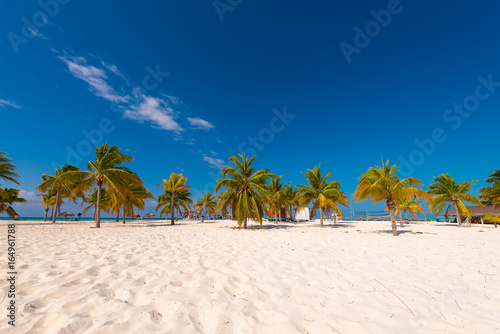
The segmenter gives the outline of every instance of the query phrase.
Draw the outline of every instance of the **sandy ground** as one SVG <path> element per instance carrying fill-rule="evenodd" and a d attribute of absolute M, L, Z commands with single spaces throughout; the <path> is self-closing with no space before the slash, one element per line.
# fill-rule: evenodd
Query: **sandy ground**
<path fill-rule="evenodd" d="M 165 220 L 128 223 L 104 223 L 101 229 L 90 228 L 94 223 L 59 222 L 61 223 L 19 222 L 16 229 L 17 281 L 17 327 L 7 325 L 7 297 L 1 304 L 0 332 L 27 333 L 415 333 L 491 333 L 500 332 L 500 230 L 488 225 L 478 225 L 468 228 L 433 223 L 412 224 L 402 229 L 400 237 L 392 237 L 389 222 L 340 223 L 333 229 L 330 221 L 322 230 L 317 222 L 294 224 L 268 224 L 264 230 L 234 230 L 230 221 L 211 223 L 183 222 L 171 227 Z M 7 222 L 0 222 L 0 242 L 2 262 L 2 276 L 6 276 Z M 0 279 L 0 301 L 8 289 L 8 281 Z"/>

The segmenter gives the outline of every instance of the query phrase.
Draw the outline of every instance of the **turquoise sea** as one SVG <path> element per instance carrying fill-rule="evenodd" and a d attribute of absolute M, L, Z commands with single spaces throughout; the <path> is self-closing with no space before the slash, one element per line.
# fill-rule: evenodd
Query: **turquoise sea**
<path fill-rule="evenodd" d="M 20 217 L 19 216 L 18 221 L 42 221 L 45 219 L 42 217 Z M 0 221 L 13 221 L 14 219 L 10 217 L 0 217 Z M 72 221 L 71 217 L 67 219 L 57 217 L 56 221 Z M 116 221 L 116 218 L 101 218 L 101 221 Z M 92 218 L 82 218 L 78 220 L 81 221 L 92 221 Z M 159 220 L 159 218 L 154 219 L 154 217 L 150 219 L 146 218 L 141 219 L 143 220 Z M 127 221 L 137 220 L 138 219 L 126 218 L 126 222 Z M 120 218 L 119 221 L 123 221 L 123 218 Z M 165 220 L 164 216 L 163 218 L 162 216 L 161 220 Z M 50 221 L 49 217 L 46 221 Z"/>

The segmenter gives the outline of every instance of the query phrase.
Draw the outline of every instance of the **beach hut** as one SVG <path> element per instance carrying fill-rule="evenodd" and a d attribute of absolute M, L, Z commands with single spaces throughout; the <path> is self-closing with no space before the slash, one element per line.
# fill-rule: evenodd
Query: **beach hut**
<path fill-rule="evenodd" d="M 281 220 L 286 219 L 286 209 L 285 207 L 281 207 L 280 214 L 276 214 L 272 208 L 269 208 L 269 214 L 268 219 L 271 220 L 277 221 L 280 217 L 281 215 Z"/>
<path fill-rule="evenodd" d="M 129 217 L 133 217 L 132 218 L 133 221 L 133 218 L 137 218 L 138 220 L 142 218 L 141 217 L 138 213 L 134 213 Z"/>
<path fill-rule="evenodd" d="M 296 214 L 295 219 L 297 221 L 310 221 L 310 213 L 309 208 L 303 208 L 299 210 L 298 210 Z"/>
<path fill-rule="evenodd" d="M 466 208 L 469 210 L 471 217 L 476 217 L 480 218 L 482 224 L 484 224 L 483 219 L 484 216 L 489 216 L 487 215 L 496 216 L 500 216 L 500 208 L 496 208 L 493 206 L 488 206 L 484 207 L 478 206 L 467 206 Z M 446 217 L 456 216 L 454 208 L 450 208 L 444 215 Z"/>
<path fill-rule="evenodd" d="M 143 218 L 150 218 L 155 216 L 156 215 L 152 213 L 148 213 L 144 215 Z"/>
<path fill-rule="evenodd" d="M 60 217 L 65 217 L 65 221 L 66 219 L 66 222 L 68 217 L 75 216 L 73 213 L 69 212 L 62 212 L 64 213 L 60 213 L 59 216 Z"/>

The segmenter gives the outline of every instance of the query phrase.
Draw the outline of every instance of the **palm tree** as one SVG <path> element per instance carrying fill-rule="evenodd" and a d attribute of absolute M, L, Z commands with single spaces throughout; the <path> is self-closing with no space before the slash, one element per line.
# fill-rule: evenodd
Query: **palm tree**
<path fill-rule="evenodd" d="M 120 211 L 120 207 L 123 207 L 123 224 L 125 224 L 125 219 L 126 215 L 132 215 L 134 212 L 134 207 L 140 210 L 144 209 L 145 205 L 145 199 L 155 199 L 154 195 L 149 192 L 143 185 L 131 184 L 127 185 L 128 189 L 130 190 L 123 194 L 125 195 L 118 202 L 114 203 L 112 211 L 117 212 L 117 222 Z"/>
<path fill-rule="evenodd" d="M 312 212 L 319 208 L 320 212 L 320 223 L 323 228 L 323 214 L 324 210 L 332 210 L 337 214 L 342 214 L 338 206 L 338 204 L 346 206 L 349 202 L 346 194 L 340 190 L 341 186 L 340 181 L 328 181 L 328 178 L 332 177 L 332 173 L 322 174 L 320 167 L 320 164 L 312 169 L 307 170 L 307 173 L 302 172 L 308 181 L 308 185 L 297 185 L 300 203 L 300 207 L 306 207 L 314 201 Z"/>
<path fill-rule="evenodd" d="M 167 220 L 167 214 L 170 213 L 171 215 L 171 225 L 174 225 L 175 211 L 181 212 L 182 210 L 186 211 L 190 211 L 190 207 L 193 201 L 190 198 L 191 194 L 188 189 L 179 189 L 174 192 L 165 190 L 163 194 L 158 197 L 158 203 L 156 207 L 155 211 L 160 210 L 160 215 L 165 214 Z"/>
<path fill-rule="evenodd" d="M 269 195 L 269 204 L 272 205 L 275 218 L 275 223 L 278 223 L 278 217 L 281 223 L 281 209 L 284 205 L 286 208 L 286 201 L 287 199 L 285 193 L 285 189 L 291 184 L 289 183 L 284 184 L 280 182 L 282 176 L 278 176 L 271 179 L 269 185 L 268 189 Z M 288 207 L 287 210 L 288 212 Z"/>
<path fill-rule="evenodd" d="M 497 208 L 500 208 L 500 170 L 497 170 L 490 175 L 490 177 L 485 181 L 493 185 L 486 187 L 480 189 L 480 194 L 479 199 L 481 199 L 484 205 L 493 205 Z"/>
<path fill-rule="evenodd" d="M 200 216 L 203 211 L 204 211 L 204 215 L 207 216 L 207 211 L 214 216 L 216 212 L 217 203 L 212 193 L 208 192 L 201 198 L 201 199 L 195 202 L 195 206 L 196 208 L 195 213 Z M 204 219 L 203 217 L 201 221 L 203 223 Z"/>
<path fill-rule="evenodd" d="M 257 170 L 251 165 L 256 161 L 256 156 L 250 157 L 239 154 L 236 156 L 231 156 L 228 161 L 232 162 L 233 166 L 226 166 L 221 170 L 222 178 L 217 181 L 215 188 L 215 192 L 225 189 L 218 203 L 219 208 L 231 206 L 231 211 L 236 217 L 239 226 L 247 230 L 247 221 L 249 218 L 259 222 L 262 229 L 262 220 L 265 213 L 267 213 L 266 204 L 268 201 L 269 195 L 267 181 L 271 178 L 276 177 L 267 169 Z"/>
<path fill-rule="evenodd" d="M 75 183 L 79 180 L 71 180 L 67 177 L 69 172 L 80 171 L 79 168 L 72 165 L 65 165 L 60 169 L 56 169 L 55 175 L 43 174 L 42 177 L 43 182 L 36 188 L 43 193 L 50 190 L 56 194 L 55 204 L 56 211 L 51 219 L 54 224 L 57 216 L 60 211 L 61 198 L 66 197 L 74 198 L 75 196 L 72 195 L 75 187 Z"/>
<path fill-rule="evenodd" d="M 496 229 L 497 227 L 497 226 L 500 222 L 500 216 L 487 215 L 483 217 L 484 221 L 493 223 Z"/>
<path fill-rule="evenodd" d="M 163 208 L 160 214 L 170 212 L 171 214 L 171 225 L 175 225 L 174 219 L 175 207 L 176 209 L 175 201 L 179 206 L 190 204 L 189 196 L 191 195 L 188 190 L 192 187 L 186 184 L 188 179 L 181 174 L 177 174 L 172 172 L 168 180 L 164 179 L 162 184 L 157 185 L 163 187 L 164 191 L 163 195 L 159 196 L 158 200 L 157 211 L 159 208 Z M 181 193 L 183 197 L 177 201 L 176 197 Z M 167 205 L 166 200 L 170 201 L 169 205 Z M 189 206 L 187 206 L 187 207 L 189 211 Z"/>
<path fill-rule="evenodd" d="M 11 218 L 17 219 L 18 214 L 12 206 L 13 204 L 18 203 L 24 203 L 28 202 L 24 199 L 19 197 L 20 190 L 9 188 L 0 189 L 0 213 L 6 212 Z"/>
<path fill-rule="evenodd" d="M 288 211 L 290 212 L 290 216 L 292 216 L 293 212 L 297 213 L 297 209 L 300 205 L 300 201 L 299 190 L 298 188 L 293 188 L 293 186 L 289 184 L 287 184 L 283 191 L 284 193 L 285 203 L 286 203 L 288 207 Z"/>
<path fill-rule="evenodd" d="M 12 159 L 8 158 L 6 153 L 4 152 L 0 152 L 0 179 L 7 181 L 9 181 L 19 185 L 19 182 L 16 180 L 20 178 L 20 176 L 14 171 L 18 168 L 12 163 Z"/>
<path fill-rule="evenodd" d="M 422 203 L 419 201 L 415 199 L 411 199 L 407 197 L 400 200 L 399 199 L 398 205 L 398 209 L 400 213 L 405 211 L 405 216 L 408 221 L 408 213 L 414 217 L 416 217 L 415 213 L 422 213 L 422 214 L 426 212 L 424 208 L 422 207 Z"/>
<path fill-rule="evenodd" d="M 122 153 L 117 146 L 111 146 L 107 143 L 105 143 L 95 149 L 96 156 L 95 161 L 87 161 L 88 171 L 72 171 L 67 173 L 66 179 L 78 184 L 73 191 L 74 194 L 83 193 L 97 186 L 97 197 L 96 228 L 100 228 L 100 221 L 102 190 L 105 187 L 111 199 L 111 203 L 116 203 L 124 196 L 131 193 L 130 188 L 126 185 L 134 184 L 142 186 L 143 183 L 137 175 L 127 168 L 122 166 L 125 163 L 129 163 L 135 159 Z"/>
<path fill-rule="evenodd" d="M 98 190 L 94 188 L 94 191 L 87 196 L 83 198 L 81 205 L 88 204 L 85 208 L 84 206 L 82 213 L 85 214 L 90 210 L 93 209 L 93 220 L 95 220 L 97 215 L 97 196 Z M 101 205 L 101 210 L 107 213 L 110 213 L 112 204 L 111 202 L 111 198 L 104 187 L 101 191 L 101 199 L 100 203 Z"/>
<path fill-rule="evenodd" d="M 374 203 L 385 201 L 387 210 L 390 212 L 393 235 L 398 236 L 395 218 L 395 210 L 397 209 L 398 203 L 406 198 L 425 198 L 430 201 L 430 196 L 423 190 L 416 187 L 423 185 L 421 181 L 413 177 L 410 177 L 400 180 L 397 174 L 397 165 L 389 166 L 389 160 L 381 166 L 370 167 L 366 172 L 362 174 L 356 190 L 354 194 L 354 200 L 359 201 L 371 198 Z"/>
<path fill-rule="evenodd" d="M 42 197 L 40 201 L 40 203 L 46 207 L 45 210 L 44 222 L 48 221 L 47 220 L 48 213 L 50 205 L 51 207 L 55 206 L 56 202 L 56 195 L 53 191 L 49 189 L 46 193 L 36 195 Z"/>
<path fill-rule="evenodd" d="M 452 204 L 454 207 L 457 220 L 459 226 L 462 224 L 461 215 L 462 214 L 471 219 L 470 213 L 464 204 L 463 201 L 483 206 L 479 199 L 469 194 L 475 181 L 458 183 L 449 174 L 443 174 L 433 179 L 434 183 L 429 186 L 428 194 L 432 195 L 432 202 L 430 206 L 431 211 L 433 211 L 435 216 L 442 212 L 446 204 L 448 204 L 446 211 L 447 213 Z"/>
<path fill-rule="evenodd" d="M 222 196 L 222 193 L 218 193 L 215 200 L 216 202 L 216 212 L 220 212 L 220 216 L 221 216 L 223 220 L 228 212 L 228 207 L 226 206 L 222 206 L 222 207 L 218 205 L 219 202 Z"/>

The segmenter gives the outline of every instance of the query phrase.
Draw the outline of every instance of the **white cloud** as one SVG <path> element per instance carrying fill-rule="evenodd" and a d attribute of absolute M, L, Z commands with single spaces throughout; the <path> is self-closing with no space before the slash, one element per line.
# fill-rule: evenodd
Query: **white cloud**
<path fill-rule="evenodd" d="M 129 83 L 125 76 L 119 71 L 116 65 L 109 64 L 103 61 L 101 62 L 104 67 L 122 79 L 127 82 L 127 84 Z"/>
<path fill-rule="evenodd" d="M 144 95 L 139 92 L 139 98 L 141 101 L 135 105 L 130 105 L 124 113 L 124 117 L 131 119 L 140 121 L 141 123 L 147 121 L 151 122 L 156 127 L 160 129 L 169 130 L 180 132 L 184 130 L 174 119 L 175 113 L 173 109 L 169 107 L 168 103 L 162 99 Z"/>
<path fill-rule="evenodd" d="M 180 98 L 173 96 L 165 94 L 162 94 L 162 95 L 170 100 L 174 105 L 178 105 L 182 104 L 182 100 L 181 102 Z"/>
<path fill-rule="evenodd" d="M 191 126 L 192 126 L 198 129 L 210 129 L 215 128 L 213 124 L 209 123 L 209 122 L 197 117 L 198 118 L 187 118 L 187 119 Z"/>
<path fill-rule="evenodd" d="M 52 50 L 60 55 L 56 56 L 64 62 L 73 76 L 86 82 L 90 85 L 90 91 L 96 95 L 114 103 L 118 103 L 123 111 L 123 116 L 128 119 L 139 121 L 141 123 L 149 122 L 154 127 L 162 130 L 175 131 L 174 140 L 181 141 L 186 144 L 194 144 L 194 139 L 184 140 L 180 133 L 184 130 L 177 120 L 181 113 L 177 110 L 183 105 L 181 100 L 177 97 L 165 94 L 160 94 L 160 98 L 148 95 L 142 90 L 137 88 L 133 90 L 126 87 L 120 90 L 110 83 L 111 82 L 107 75 L 111 73 L 123 80 L 129 86 L 131 85 L 126 78 L 115 65 L 110 64 L 92 55 L 89 57 L 97 59 L 99 65 L 93 66 L 86 58 L 82 57 L 70 56 L 65 53 L 61 55 L 58 51 Z M 212 129 L 216 127 L 209 122 L 198 117 L 196 118 L 187 118 L 188 123 L 192 128 L 199 129 Z"/>
<path fill-rule="evenodd" d="M 205 155 L 203 159 L 205 161 L 209 163 L 212 169 L 213 168 L 221 169 L 226 166 L 225 165 L 224 161 L 221 159 L 219 159 L 211 157 Z"/>
<path fill-rule="evenodd" d="M 27 30 L 35 37 L 37 37 L 44 40 L 48 40 L 48 38 L 37 30 L 38 29 L 33 30 L 32 28 L 28 27 L 27 26 Z"/>
<path fill-rule="evenodd" d="M 2 99 L 0 99 L 0 107 L 8 106 L 18 109 L 22 107 L 18 105 L 14 102 Z"/>
<path fill-rule="evenodd" d="M 69 57 L 59 56 L 59 58 L 67 65 L 70 72 L 76 77 L 88 83 L 91 88 L 90 90 L 97 96 L 102 97 L 112 102 L 120 102 L 125 103 L 131 98 L 128 96 L 122 96 L 117 93 L 113 87 L 106 82 L 107 77 L 104 70 L 87 64 L 87 61 L 82 57 Z"/>
<path fill-rule="evenodd" d="M 35 200 L 37 198 L 35 192 L 32 191 L 20 190 L 19 197 L 22 198 L 26 199 L 27 201 L 31 200 Z"/>

